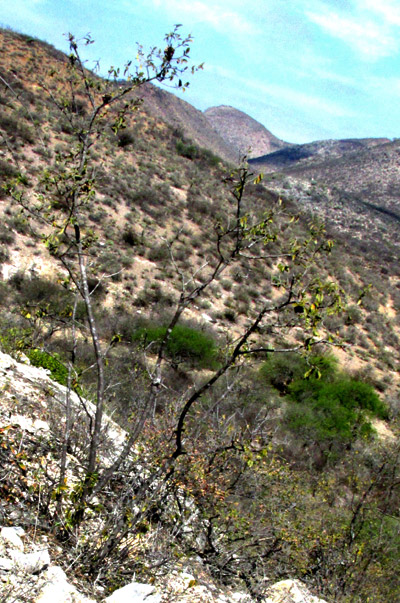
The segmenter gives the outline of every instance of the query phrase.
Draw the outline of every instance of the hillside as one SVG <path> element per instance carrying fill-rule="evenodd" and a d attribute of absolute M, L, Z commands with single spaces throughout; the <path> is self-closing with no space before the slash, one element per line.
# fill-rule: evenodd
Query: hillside
<path fill-rule="evenodd" d="M 313 179 L 340 193 L 351 195 L 359 200 L 372 205 L 388 213 L 392 212 L 395 219 L 399 214 L 399 191 L 398 186 L 399 170 L 400 142 L 396 140 L 392 142 L 379 139 L 364 141 L 358 141 L 358 149 L 351 145 L 344 153 L 328 153 L 324 156 L 313 155 L 308 162 L 296 162 L 285 166 L 284 171 L 292 176 L 303 179 Z"/>
<path fill-rule="evenodd" d="M 3 526 L 24 528 L 32 543 L 47 541 L 69 579 L 97 600 L 134 581 L 156 585 L 164 601 L 229 600 L 269 603 L 272 585 L 294 579 L 329 603 L 396 601 L 400 594 L 397 564 L 400 543 L 398 527 L 399 343 L 400 276 L 395 241 L 388 240 L 390 214 L 363 209 L 352 190 L 338 202 L 335 187 L 300 174 L 271 173 L 262 181 L 251 166 L 241 165 L 236 171 L 216 153 L 211 132 L 200 146 L 196 137 L 203 128 L 198 111 L 150 86 L 149 78 L 134 71 L 130 78 L 104 80 L 84 69 L 83 49 L 72 39 L 69 57 L 37 39 L 0 29 L 1 174 L 5 184 L 0 195 L 1 322 L 0 347 L 5 364 L 1 373 L 0 490 Z M 179 83 L 187 44 L 173 34 L 164 50 L 142 58 L 155 80 Z M 38 367 L 51 374 L 31 390 L 15 377 L 17 359 Z M 48 423 L 46 434 L 36 437 L 22 415 Z M 365 157 L 356 150 L 361 166 L 383 146 L 369 141 Z M 313 599 L 291 583 L 287 601 Z M 180 593 L 168 592 L 170 575 L 182 578 Z M 109 437 L 109 415 L 124 437 Z M 9 552 L 1 572 L 10 572 Z M 6 581 L 0 595 L 8 596 Z"/>
<path fill-rule="evenodd" d="M 152 585 L 133 582 L 115 591 L 110 597 L 101 586 L 89 584 L 81 575 L 79 579 L 69 579 L 58 563 L 62 563 L 61 552 L 56 540 L 47 536 L 42 527 L 38 535 L 32 534 L 30 522 L 36 520 L 25 513 L 27 509 L 8 502 L 7 509 L 9 516 L 19 527 L 2 527 L 0 531 L 0 579 L 4 584 L 0 589 L 3 601 L 12 600 L 47 603 L 94 603 L 100 601 L 107 603 L 124 603 L 128 600 L 137 603 L 157 603 L 168 600 L 209 603 L 217 600 L 229 603 L 253 603 L 244 592 L 233 592 L 228 589 L 220 589 L 208 574 L 204 565 L 193 559 L 184 569 L 178 562 L 166 577 L 161 575 L 160 582 Z M 3 449 L 5 444 L 25 436 L 25 450 L 30 453 L 25 460 L 25 476 L 19 475 L 18 470 L 8 469 L 15 479 L 14 490 L 23 499 L 27 494 L 27 483 L 32 483 L 34 474 L 40 471 L 40 456 L 37 452 L 49 449 L 53 452 L 47 453 L 47 468 L 56 475 L 57 460 L 55 435 L 57 418 L 61 417 L 67 393 L 66 388 L 51 379 L 49 371 L 31 366 L 25 357 L 20 363 L 0 351 L 0 387 L 5 391 L 0 408 L 0 430 L 9 430 L 9 436 L 2 439 Z M 286 579 L 272 586 L 267 603 L 281 603 L 283 596 L 301 596 L 308 599 L 309 603 L 325 603 L 320 599 L 312 596 L 301 583 Z M 126 434 L 113 421 L 106 417 L 104 424 L 104 439 L 100 454 L 106 458 L 114 447 L 120 447 Z M 76 464 L 76 449 L 73 458 L 71 454 L 68 471 L 70 480 L 79 480 L 79 468 Z M 77 420 L 84 423 L 86 419 L 77 396 L 73 393 L 73 411 Z M 95 414 L 90 402 L 86 401 L 90 412 Z M 3 466 L 0 474 L 3 481 L 5 473 Z M 1 516 L 2 524 L 7 518 L 3 512 Z M 29 404 L 23 402 L 29 395 Z M 43 401 L 46 390 L 50 392 Z M 144 537 L 141 548 L 145 546 Z M 2 462 L 6 455 L 2 454 Z"/>
<path fill-rule="evenodd" d="M 369 149 L 389 142 L 388 139 L 380 139 L 367 138 L 361 139 L 325 140 L 302 144 L 291 145 L 282 149 L 272 151 L 264 156 L 256 156 L 253 154 L 251 158 L 251 163 L 267 171 L 274 171 L 284 169 L 307 169 L 324 161 L 329 161 L 346 157 L 349 153 L 355 155 Z"/>
<path fill-rule="evenodd" d="M 390 142 L 380 139 L 365 139 L 348 141 L 328 141 L 308 144 L 275 153 L 250 161 L 255 168 L 272 172 L 277 190 L 291 190 L 293 195 L 298 195 L 302 203 L 316 211 L 334 228 L 335 236 L 345 238 L 350 236 L 369 257 L 381 257 L 386 264 L 394 264 L 399 251 L 400 242 L 398 225 L 400 216 L 400 210 L 398 190 L 399 164 L 399 141 Z M 394 266 L 387 271 L 396 270 Z"/>
<path fill-rule="evenodd" d="M 205 147 L 225 160 L 233 163 L 237 161 L 237 154 L 235 145 L 221 135 L 219 131 L 213 127 L 213 123 L 208 118 L 208 113 L 204 114 L 188 103 L 169 92 L 151 84 L 141 89 L 140 95 L 144 101 L 144 105 L 149 111 L 153 115 L 181 131 L 184 136 L 193 141 L 201 147 Z"/>
<path fill-rule="evenodd" d="M 291 146 L 276 137 L 261 124 L 243 112 L 229 106 L 221 106 L 208 108 L 204 113 L 206 118 L 221 137 L 234 151 L 236 156 L 234 160 L 238 161 L 241 156 L 245 154 L 252 158 L 277 151 L 279 148 Z"/>

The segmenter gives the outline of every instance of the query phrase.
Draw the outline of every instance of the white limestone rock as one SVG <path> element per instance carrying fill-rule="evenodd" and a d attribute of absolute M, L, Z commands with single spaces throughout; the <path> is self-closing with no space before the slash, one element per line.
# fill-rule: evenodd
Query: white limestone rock
<path fill-rule="evenodd" d="M 23 570 L 28 573 L 38 573 L 43 570 L 50 566 L 50 558 L 49 553 L 47 549 L 40 550 L 25 554 L 19 551 L 10 551 L 10 555 L 14 562 L 17 567 Z"/>
<path fill-rule="evenodd" d="M 21 429 L 30 433 L 35 434 L 39 432 L 49 432 L 50 428 L 47 422 L 37 419 L 34 420 L 26 416 L 20 415 L 12 415 L 9 420 L 10 424 L 14 425 L 18 425 Z"/>
<path fill-rule="evenodd" d="M 17 355 L 18 362 L 23 363 L 21 364 L 31 365 L 30 359 L 24 353 L 20 351 Z"/>
<path fill-rule="evenodd" d="M 10 571 L 13 569 L 14 565 L 14 563 L 9 559 L 1 557 L 0 560 L 0 570 L 6 571 Z"/>
<path fill-rule="evenodd" d="M 51 566 L 43 575 L 43 577 L 45 584 L 39 595 L 35 600 L 34 603 L 95 603 L 95 601 L 86 597 L 77 591 L 75 587 L 69 583 L 63 570 L 58 566 Z"/>
<path fill-rule="evenodd" d="M 7 544 L 20 551 L 24 551 L 24 545 L 21 538 L 25 533 L 23 528 L 17 527 L 2 527 L 1 530 L 0 535 L 3 541 L 5 541 Z"/>
<path fill-rule="evenodd" d="M 157 594 L 153 594 L 155 589 L 151 584 L 131 583 L 113 592 L 113 594 L 105 599 L 105 603 L 161 603 L 161 595 Z"/>
<path fill-rule="evenodd" d="M 264 601 L 264 603 L 327 603 L 327 602 L 311 594 L 303 583 L 298 580 L 291 580 L 284 580 L 277 583 L 272 586 L 269 592 L 269 596 Z"/>
<path fill-rule="evenodd" d="M 232 594 L 230 598 L 232 602 L 233 603 L 253 603 L 253 601 L 249 595 L 245 593 L 239 592 L 237 592 Z"/>
<path fill-rule="evenodd" d="M 4 353 L 0 352 L 0 388 L 4 388 L 7 393 L 6 397 L 19 398 L 29 396 L 41 404 L 44 412 L 49 411 L 51 404 L 55 411 L 63 412 L 67 389 L 58 383 L 53 381 L 49 370 L 21 363 Z M 124 446 L 127 436 L 126 432 L 109 417 L 104 414 L 103 421 L 103 433 L 107 434 L 108 444 L 101 452 L 103 462 L 107 462 L 110 455 L 113 462 L 113 449 L 118 452 Z M 25 430 L 32 433 L 47 432 L 50 428 L 45 421 L 15 415 L 11 418 L 0 420 L 0 426 L 13 422 Z M 73 410 L 78 413 L 83 409 L 78 396 L 75 392 L 70 392 Z M 52 392 L 51 402 L 40 401 L 41 393 L 47 384 Z M 85 405 L 91 415 L 95 415 L 95 405 L 86 399 Z"/>

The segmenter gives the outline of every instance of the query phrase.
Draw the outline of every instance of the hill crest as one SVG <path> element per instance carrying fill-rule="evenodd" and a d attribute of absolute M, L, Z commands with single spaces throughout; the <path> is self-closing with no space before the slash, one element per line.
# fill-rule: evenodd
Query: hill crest
<path fill-rule="evenodd" d="M 210 107 L 203 112 L 207 119 L 221 138 L 235 150 L 237 157 L 245 154 L 251 158 L 270 153 L 289 145 L 275 136 L 264 126 L 259 122 L 244 112 L 237 109 L 231 106 L 223 105 L 215 107 Z"/>

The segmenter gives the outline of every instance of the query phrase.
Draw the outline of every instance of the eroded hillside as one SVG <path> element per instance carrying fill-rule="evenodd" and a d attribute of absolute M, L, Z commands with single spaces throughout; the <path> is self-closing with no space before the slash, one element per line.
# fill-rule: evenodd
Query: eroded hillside
<path fill-rule="evenodd" d="M 266 587 L 281 578 L 297 577 L 330 601 L 394 600 L 400 591 L 394 560 L 399 549 L 397 468 L 399 330 L 398 326 L 399 275 L 396 263 L 382 265 L 382 254 L 369 252 L 369 232 L 384 230 L 379 221 L 350 232 L 357 213 L 349 203 L 345 212 L 335 212 L 333 194 L 318 184 L 273 175 L 263 181 L 245 165 L 234 171 L 209 149 L 197 145 L 179 128 L 162 121 L 164 95 L 155 91 L 157 104 L 138 104 L 138 88 L 149 85 L 144 76 L 105 81 L 85 70 L 73 41 L 69 58 L 36 39 L 1 30 L 1 169 L 5 184 L 0 200 L 3 220 L 0 230 L 2 268 L 0 341 L 3 351 L 26 355 L 32 364 L 49 369 L 54 379 L 76 395 L 83 420 L 75 420 L 66 397 L 65 412 L 57 419 L 53 475 L 43 468 L 24 504 L 39 515 L 42 527 L 75 556 L 68 566 L 109 591 L 136 576 L 148 583 L 168 572 L 178 560 L 200 559 L 220 585 L 245 588 L 253 599 L 261 602 Z M 101 457 L 102 413 L 109 412 L 128 434 L 121 451 L 110 448 L 107 463 Z M 35 455 L 19 434 L 13 443 L 6 432 L 4 454 L 23 478 L 27 469 L 18 454 Z M 158 80 L 173 71 L 174 54 L 169 46 L 153 57 Z M 9 479 L 1 491 L 12 507 L 20 495 Z M 68 478 L 69 454 L 77 457 L 78 476 Z M 320 222 L 320 215 L 328 218 L 327 231 Z M 180 50 L 187 43 L 172 37 Z M 338 234 L 338 244 L 332 245 L 331 234 Z M 93 414 L 84 400 L 94 401 Z"/>
<path fill-rule="evenodd" d="M 208 108 L 204 113 L 205 117 L 211 124 L 215 130 L 231 147 L 235 153 L 235 160 L 238 161 L 241 155 L 246 155 L 249 157 L 259 157 L 265 154 L 274 152 L 283 147 L 290 147 L 291 145 L 277 138 L 261 124 L 246 114 L 232 107 L 223 105 L 221 106 Z"/>

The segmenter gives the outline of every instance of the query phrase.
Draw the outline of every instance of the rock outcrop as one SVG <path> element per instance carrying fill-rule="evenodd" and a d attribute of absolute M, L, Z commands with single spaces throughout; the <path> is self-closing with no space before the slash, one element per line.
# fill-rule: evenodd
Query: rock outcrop
<path fill-rule="evenodd" d="M 68 577 L 62 567 L 52 561 L 53 555 L 60 556 L 61 552 L 56 542 L 37 529 L 37 521 L 22 504 L 13 512 L 3 512 L 0 540 L 0 600 L 12 600 L 33 603 L 94 603 L 95 599 L 107 603 L 166 603 L 171 600 L 186 603 L 255 603 L 248 594 L 218 587 L 208 574 L 206 568 L 198 561 L 187 560 L 185 567 L 173 569 L 163 578 L 158 578 L 153 585 L 132 582 L 108 595 L 94 585 L 76 585 L 74 577 Z M 23 437 L 50 441 L 54 434 L 54 415 L 62 424 L 65 401 L 66 388 L 53 381 L 47 370 L 30 366 L 23 357 L 20 363 L 8 355 L 0 352 L 0 388 L 2 392 L 0 407 L 0 430 L 19 430 Z M 311 594 L 300 581 L 286 580 L 274 585 L 266 592 L 264 603 L 326 603 Z M 108 442 L 107 450 L 120 448 L 126 433 L 106 416 L 104 422 L 104 435 Z M 48 470 L 58 471 L 54 459 L 48 459 Z M 80 413 L 80 401 L 74 395 L 74 412 Z M 20 526 L 4 525 L 11 520 L 17 522 Z M 96 594 L 88 596 L 81 592 L 86 589 Z M 27 465 L 35 463 L 35 459 L 26 459 Z M 85 409 L 91 409 L 90 403 L 86 400 Z M 103 462 L 107 462 L 106 454 Z"/>

